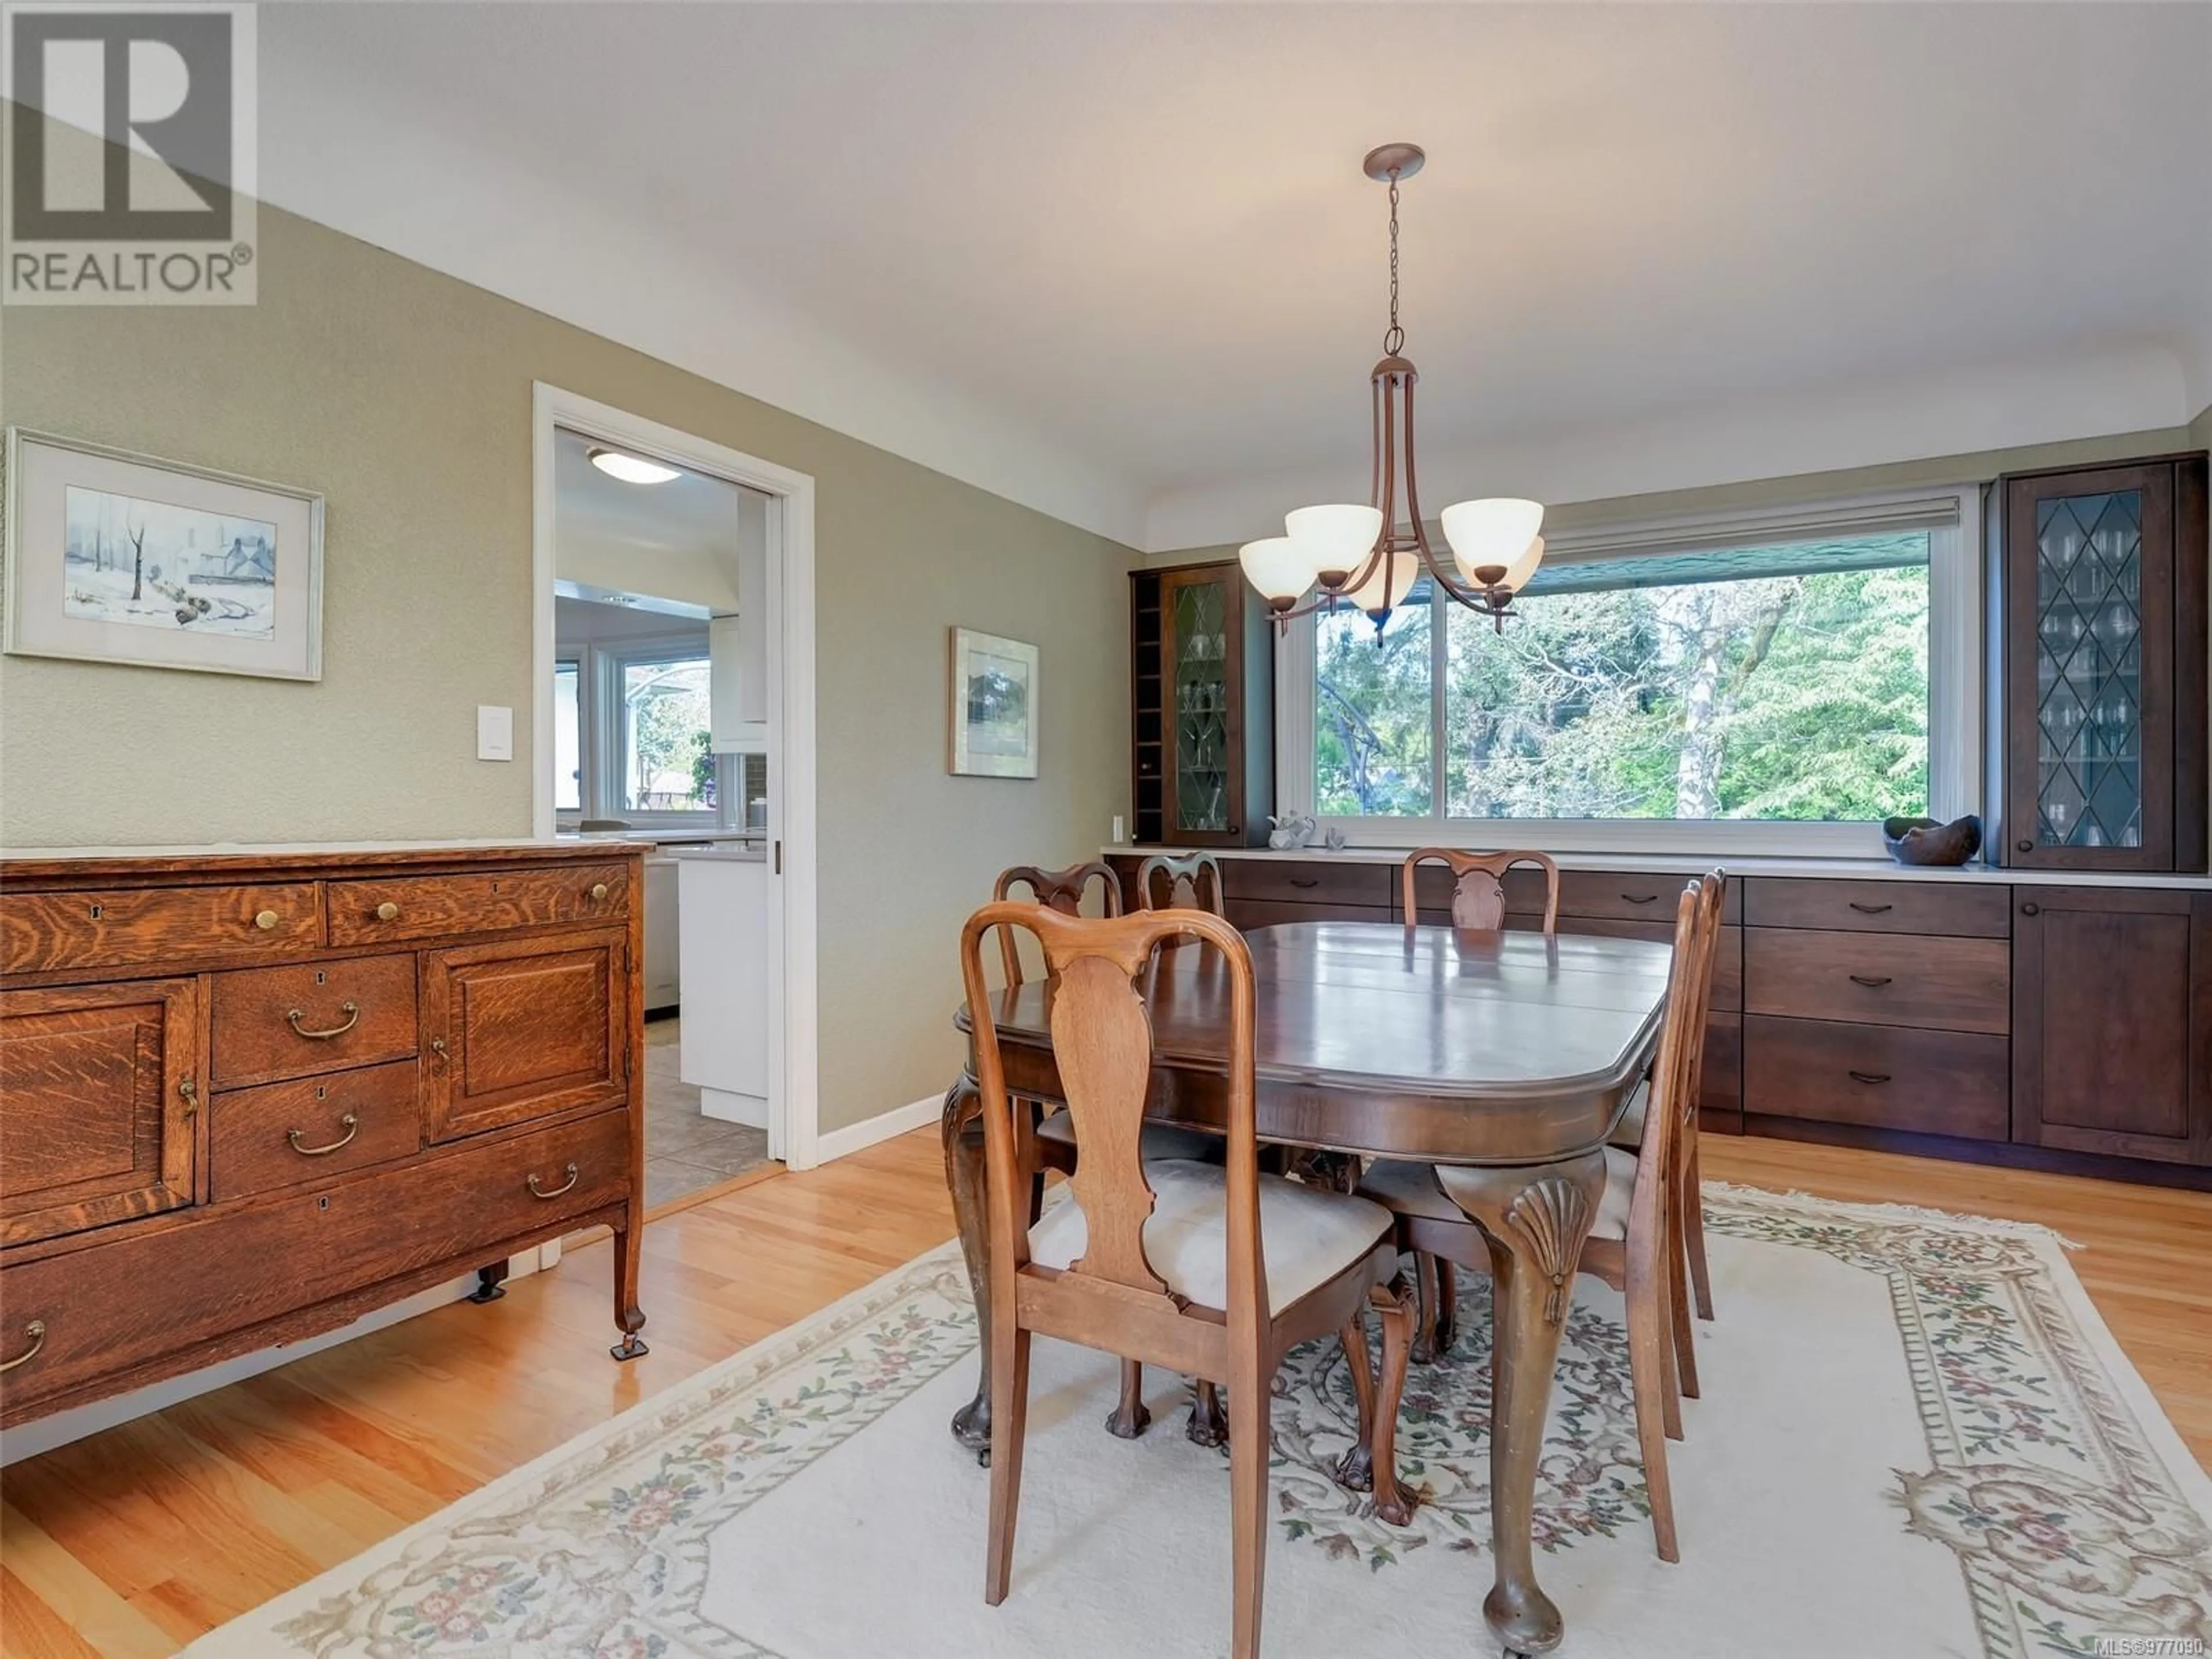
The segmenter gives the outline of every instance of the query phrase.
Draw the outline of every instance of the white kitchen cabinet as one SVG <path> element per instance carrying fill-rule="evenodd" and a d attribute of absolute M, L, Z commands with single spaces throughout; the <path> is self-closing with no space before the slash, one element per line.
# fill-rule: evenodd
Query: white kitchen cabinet
<path fill-rule="evenodd" d="M 648 1011 L 679 1006 L 681 1000 L 679 884 L 676 860 L 662 855 L 645 860 L 644 951 L 645 954 L 644 1004 Z"/>

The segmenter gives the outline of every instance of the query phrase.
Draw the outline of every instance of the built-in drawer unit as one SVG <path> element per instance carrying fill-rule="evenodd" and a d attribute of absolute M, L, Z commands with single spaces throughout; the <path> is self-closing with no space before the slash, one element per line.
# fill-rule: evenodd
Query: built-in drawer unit
<path fill-rule="evenodd" d="M 630 902 L 629 867 L 617 862 L 477 873 L 332 882 L 327 889 L 328 930 L 332 945 L 349 945 L 617 919 L 625 915 Z"/>
<path fill-rule="evenodd" d="M 1747 1113 L 1881 1129 L 1899 1130 L 1986 1140 L 2005 1140 L 2009 1133 L 2008 1041 L 1999 1035 L 1753 1016 L 1745 1017 L 1744 1088 Z"/>
<path fill-rule="evenodd" d="M 274 884 L 87 888 L 52 892 L 0 891 L 0 973 L 49 975 L 74 969 L 173 969 L 182 959 L 271 960 L 312 952 L 322 942 L 321 914 L 317 888 L 311 883 Z M 82 867 L 85 880 L 99 881 L 99 862 L 87 860 Z"/>
<path fill-rule="evenodd" d="M 227 1088 L 363 1066 L 412 1055 L 417 1048 L 416 958 L 408 953 L 334 959 L 271 969 L 222 973 L 212 976 L 210 1069 L 213 1086 Z"/>
<path fill-rule="evenodd" d="M 343 1322 L 346 1295 L 386 1281 L 404 1281 L 474 1252 L 557 1232 L 565 1222 L 622 1204 L 629 1190 L 628 1115 L 619 1110 L 521 1137 L 465 1148 L 398 1170 L 303 1189 L 298 1194 L 152 1232 L 99 1239 L 77 1250 L 0 1268 L 9 1358 L 18 1358 L 20 1333 L 34 1321 L 44 1328 L 36 1352 L 0 1377 L 0 1413 L 12 1419 L 36 1405 L 69 1403 L 106 1379 L 124 1378 L 196 1344 L 213 1358 L 263 1345 L 256 1328 L 286 1319 L 306 1304 L 332 1304 L 331 1323 Z"/>
<path fill-rule="evenodd" d="M 2009 891 L 2004 885 L 1978 884 L 1941 885 L 1929 879 L 1858 880 L 1759 877 L 1745 881 L 1745 918 L 1753 927 L 1826 931 L 1884 933 L 2005 939 L 2010 935 Z"/>
<path fill-rule="evenodd" d="M 1559 913 L 1563 916 L 1629 921 L 1658 920 L 1672 932 L 1665 919 L 1686 885 L 1696 877 L 1689 874 L 1579 870 L 1561 871 Z M 1723 921 L 1733 923 L 1743 920 L 1741 883 L 1730 881 L 1726 896 Z M 1539 908 L 1541 902 L 1541 885 L 1539 875 L 1536 902 L 1526 908 Z M 1513 908 L 1513 894 L 1509 888 L 1509 908 Z"/>
<path fill-rule="evenodd" d="M 641 845 L 544 843 L 0 859 L 6 974 L 0 980 L 0 1427 L 345 1324 L 395 1299 L 471 1273 L 495 1285 L 514 1255 L 585 1220 L 612 1227 L 616 1358 L 643 1353 L 637 1285 L 643 1222 Z"/>
<path fill-rule="evenodd" d="M 1390 866 L 1369 863 L 1291 860 L 1231 858 L 1221 860 L 1224 899 L 1348 907 L 1388 911 L 1392 908 L 1396 871 Z"/>
<path fill-rule="evenodd" d="M 1822 932 L 1754 927 L 1748 930 L 1744 976 L 1755 989 L 1746 1006 L 1751 1013 L 2000 1034 L 2008 1030 L 2010 1012 L 2010 950 L 2005 939 L 1900 936 L 1894 933 Z"/>
<path fill-rule="evenodd" d="M 319 1180 L 414 1153 L 423 1145 L 417 1063 L 408 1060 L 326 1075 L 299 1079 L 219 1093 L 210 1104 L 209 1146 L 212 1200 L 220 1201 Z"/>

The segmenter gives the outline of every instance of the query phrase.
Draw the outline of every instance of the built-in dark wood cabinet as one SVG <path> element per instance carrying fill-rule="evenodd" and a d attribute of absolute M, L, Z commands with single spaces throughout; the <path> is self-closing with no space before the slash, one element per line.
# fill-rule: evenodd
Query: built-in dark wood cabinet
<path fill-rule="evenodd" d="M 1996 717 L 1993 854 L 2007 866 L 2071 871 L 2203 871 L 2207 866 L 2207 460 L 2201 453 L 2078 470 L 2017 474 L 1998 479 L 1990 499 Z"/>
<path fill-rule="evenodd" d="M 2054 1149 L 2212 1165 L 2212 894 L 2171 889 L 2039 886 L 2014 888 L 2014 1042 L 2012 1052 L 2013 1132 L 2015 1140 Z"/>
<path fill-rule="evenodd" d="M 1194 847 L 1233 847 L 1264 844 L 1273 805 L 1273 649 L 1266 610 L 1233 561 L 1132 573 L 1133 784 L 1136 835 L 1144 842 Z"/>

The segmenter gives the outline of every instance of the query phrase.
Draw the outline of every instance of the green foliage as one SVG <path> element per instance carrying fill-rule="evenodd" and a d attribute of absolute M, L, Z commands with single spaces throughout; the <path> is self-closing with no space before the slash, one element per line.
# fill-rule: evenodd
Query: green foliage
<path fill-rule="evenodd" d="M 1928 571 L 1922 566 L 1525 596 L 1501 636 L 1484 617 L 1447 604 L 1444 783 L 1447 814 L 1455 817 L 1692 817 L 1861 821 L 1925 810 L 1927 790 Z M 1413 604 L 1395 613 L 1379 644 L 1364 618 L 1323 618 L 1317 635 L 1316 793 L 1322 814 L 1425 814 L 1431 785 L 1430 607 Z"/>

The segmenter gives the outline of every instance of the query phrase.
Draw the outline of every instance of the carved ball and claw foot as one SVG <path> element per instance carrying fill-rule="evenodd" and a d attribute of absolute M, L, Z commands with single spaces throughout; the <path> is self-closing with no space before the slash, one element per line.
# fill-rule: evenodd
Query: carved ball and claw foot
<path fill-rule="evenodd" d="M 1194 1444 L 1210 1449 L 1227 1444 L 1230 1433 L 1228 1417 L 1217 1384 L 1200 1379 L 1196 1382 L 1191 1411 L 1185 1429 L 1185 1437 Z"/>
<path fill-rule="evenodd" d="M 1142 1435 L 1152 1423 L 1152 1415 L 1142 1399 L 1142 1367 L 1140 1363 L 1124 1359 L 1121 1364 L 1121 1394 L 1115 1409 L 1106 1417 L 1104 1425 L 1108 1432 L 1119 1439 L 1132 1440 Z"/>

